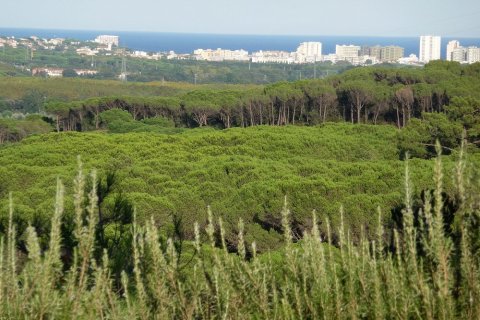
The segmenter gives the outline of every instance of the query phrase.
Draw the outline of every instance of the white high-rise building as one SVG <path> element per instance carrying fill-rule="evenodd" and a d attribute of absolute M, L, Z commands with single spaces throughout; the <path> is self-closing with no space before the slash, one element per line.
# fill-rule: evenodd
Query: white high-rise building
<path fill-rule="evenodd" d="M 320 60 L 322 55 L 322 43 L 318 42 L 304 42 L 300 44 L 300 45 L 297 49 L 296 53 L 304 57 L 308 60 Z"/>
<path fill-rule="evenodd" d="M 350 45 L 336 45 L 336 55 L 338 59 L 338 60 L 342 60 L 347 61 L 354 65 L 356 65 L 360 63 L 360 61 L 359 56 L 361 47 L 360 46 Z"/>
<path fill-rule="evenodd" d="M 433 60 L 439 60 L 441 57 L 441 37 L 437 36 L 420 36 L 420 53 L 419 58 L 420 62 L 427 63 Z"/>
<path fill-rule="evenodd" d="M 392 46 L 381 47 L 381 61 L 391 62 L 395 62 L 399 59 L 404 57 L 404 48 L 392 45 Z"/>
<path fill-rule="evenodd" d="M 467 49 L 461 46 L 454 49 L 451 55 L 452 55 L 452 61 L 456 62 L 463 63 L 467 62 Z"/>
<path fill-rule="evenodd" d="M 360 50 L 360 46 L 350 45 L 336 45 L 336 55 L 342 59 L 357 58 L 359 55 Z"/>
<path fill-rule="evenodd" d="M 446 54 L 446 60 L 449 61 L 453 61 L 453 51 L 458 48 L 460 47 L 460 45 L 459 41 L 455 40 L 451 40 L 447 45 Z"/>
<path fill-rule="evenodd" d="M 466 57 L 467 61 L 469 64 L 473 63 L 480 62 L 480 48 L 471 46 L 473 47 L 467 47 Z"/>

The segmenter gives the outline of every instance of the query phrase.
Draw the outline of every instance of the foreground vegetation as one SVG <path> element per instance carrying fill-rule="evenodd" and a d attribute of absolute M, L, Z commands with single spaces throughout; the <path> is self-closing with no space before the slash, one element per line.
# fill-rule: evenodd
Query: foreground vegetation
<path fill-rule="evenodd" d="M 344 224 L 342 209 L 338 228 L 332 228 L 327 217 L 313 213 L 312 226 L 301 240 L 296 239 L 290 225 L 292 217 L 286 201 L 281 212 L 284 247 L 275 253 L 256 255 L 256 242 L 245 241 L 244 224 L 239 220 L 235 241 L 238 249 L 236 254 L 228 253 L 223 222 L 210 211 L 205 225 L 194 224 L 195 238 L 188 263 L 181 256 L 174 238 L 162 240 L 154 218 L 141 224 L 133 220 L 131 226 L 130 266 L 121 273 L 120 282 L 113 281 L 111 268 L 112 258 L 106 253 L 98 255 L 96 232 L 99 214 L 96 175 L 92 174 L 93 187 L 87 195 L 84 191 L 88 183 L 81 169 L 75 179 L 74 192 L 73 258 L 67 265 L 63 260 L 65 243 L 61 233 L 64 217 L 64 186 L 59 182 L 49 238 L 45 246 L 40 242 L 35 228 L 28 226 L 25 238 L 27 256 L 19 257 L 16 247 L 18 233 L 13 223 L 16 207 L 10 202 L 9 222 L 5 237 L 0 241 L 0 318 L 63 318 L 160 319 L 171 318 L 194 319 L 333 319 L 373 318 L 378 319 L 454 319 L 478 319 L 480 315 L 480 239 L 479 235 L 480 211 L 479 186 L 473 168 L 466 163 L 461 152 L 453 176 L 455 183 L 453 207 L 445 206 L 443 191 L 443 171 L 440 157 L 436 160 L 432 184 L 434 191 L 426 193 L 420 206 L 414 206 L 408 163 L 404 175 L 404 208 L 401 212 L 401 221 L 390 239 L 386 237 L 382 214 L 378 214 L 378 225 L 375 239 L 370 241 L 363 237 L 355 242 Z M 320 232 L 319 223 L 326 226 L 326 233 Z"/>
<path fill-rule="evenodd" d="M 10 79 L 0 84 L 20 100 L 0 100 L 3 117 L 0 121 L 0 262 L 0 318 L 181 318 L 192 319 L 227 318 L 377 318 L 478 319 L 480 315 L 479 252 L 480 205 L 478 172 L 480 135 L 479 64 L 470 66 L 434 62 L 420 70 L 397 70 L 381 68 L 356 69 L 328 79 L 248 87 L 150 83 L 146 84 L 80 80 Z M 99 169 L 86 177 L 81 164 L 76 176 L 75 158 L 80 154 L 87 170 Z M 37 88 L 53 90 L 54 100 Z M 83 96 L 73 103 L 71 93 Z M 51 186 L 58 177 L 66 183 Z M 462 153 L 469 151 L 469 166 Z M 445 155 L 434 158 L 441 148 Z M 415 158 L 405 162 L 408 152 Z M 437 139 L 444 146 L 435 148 Z M 56 197 L 55 213 L 51 209 Z"/>

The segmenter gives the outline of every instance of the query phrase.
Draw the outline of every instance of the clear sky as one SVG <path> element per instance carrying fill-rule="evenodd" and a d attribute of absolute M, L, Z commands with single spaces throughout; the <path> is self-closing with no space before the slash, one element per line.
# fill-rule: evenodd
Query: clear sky
<path fill-rule="evenodd" d="M 0 4 L 0 27 L 23 28 L 132 31 L 143 31 L 201 33 L 322 35 L 404 36 L 416 36 L 422 34 L 433 34 L 445 36 L 472 37 L 480 37 L 480 0 L 357 0 L 174 0 L 2 0 Z"/>

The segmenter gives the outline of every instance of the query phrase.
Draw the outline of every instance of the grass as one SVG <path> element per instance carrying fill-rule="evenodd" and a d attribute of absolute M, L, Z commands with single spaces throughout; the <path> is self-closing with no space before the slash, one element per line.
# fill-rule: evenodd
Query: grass
<path fill-rule="evenodd" d="M 27 73 L 16 68 L 10 65 L 0 62 L 0 78 L 2 78 L 2 82 L 4 80 L 3 77 L 15 75 L 13 76 L 23 76 L 27 74 Z"/>
<path fill-rule="evenodd" d="M 163 242 L 153 219 L 141 225 L 133 222 L 132 267 L 122 273 L 120 286 L 115 286 L 111 276 L 109 256 L 105 254 L 99 259 L 94 258 L 97 200 L 95 186 L 88 195 L 83 192 L 86 179 L 80 166 L 74 185 L 75 228 L 73 232 L 77 242 L 72 263 L 67 269 L 62 262 L 62 240 L 60 232 L 65 198 L 63 185 L 59 180 L 49 242 L 46 250 L 42 250 L 35 230 L 29 226 L 26 239 L 27 257 L 18 257 L 16 229 L 13 220 L 15 208 L 10 200 L 10 225 L 0 245 L 0 318 L 65 319 L 350 319 L 413 319 L 480 319 L 480 264 L 478 234 L 480 199 L 478 192 L 478 179 L 472 179 L 471 171 L 461 152 L 455 168 L 456 202 L 455 219 L 451 229 L 445 226 L 444 204 L 442 198 L 444 175 L 440 156 L 436 160 L 433 181 L 436 187 L 431 199 L 427 198 L 421 210 L 416 211 L 412 208 L 410 170 L 407 161 L 404 178 L 405 208 L 402 212 L 402 226 L 393 232 L 392 242 L 385 238 L 384 226 L 379 222 L 376 240 L 368 240 L 364 237 L 354 243 L 343 222 L 343 212 L 338 230 L 332 230 L 329 221 L 312 213 L 312 229 L 299 241 L 295 243 L 289 223 L 291 218 L 286 199 L 282 213 L 282 225 L 285 244 L 278 252 L 257 255 L 255 242 L 245 243 L 243 222 L 239 221 L 237 232 L 238 254 L 228 253 L 221 219 L 217 220 L 209 209 L 206 228 L 195 225 L 194 250 L 188 270 L 183 269 L 180 256 L 171 238 Z M 328 227 L 326 234 L 319 231 L 319 220 Z M 334 247 L 333 234 L 339 237 Z M 90 178 L 95 181 L 97 175 L 93 172 Z"/>

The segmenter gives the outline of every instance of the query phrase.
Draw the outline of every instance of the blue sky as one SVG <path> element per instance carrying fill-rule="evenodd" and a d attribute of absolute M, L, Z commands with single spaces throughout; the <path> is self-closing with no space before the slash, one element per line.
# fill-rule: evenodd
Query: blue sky
<path fill-rule="evenodd" d="M 138 31 L 251 34 L 334 35 L 394 36 L 416 36 L 422 34 L 435 34 L 445 36 L 472 37 L 480 37 L 480 0 L 400 0 L 396 1 L 352 0 L 227 0 L 77 0 L 4 0 L 0 7 L 0 27 L 22 28 Z"/>

